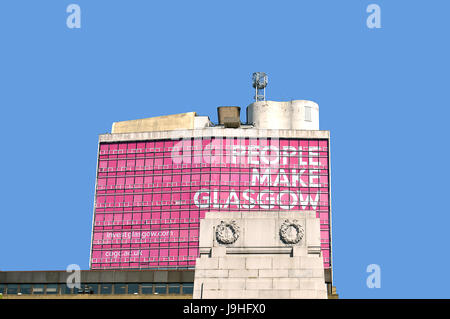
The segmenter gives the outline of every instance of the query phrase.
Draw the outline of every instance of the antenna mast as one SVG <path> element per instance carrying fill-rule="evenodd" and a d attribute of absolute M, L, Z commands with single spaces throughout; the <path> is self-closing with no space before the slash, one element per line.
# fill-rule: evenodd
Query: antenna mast
<path fill-rule="evenodd" d="M 268 83 L 268 78 L 265 72 L 256 72 L 252 74 L 253 88 L 255 88 L 255 96 L 254 98 L 256 102 L 259 101 L 265 101 L 265 89 Z"/>

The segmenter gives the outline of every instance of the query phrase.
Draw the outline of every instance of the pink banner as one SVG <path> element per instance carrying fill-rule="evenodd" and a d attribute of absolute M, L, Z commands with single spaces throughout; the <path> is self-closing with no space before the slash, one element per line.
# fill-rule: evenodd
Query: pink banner
<path fill-rule="evenodd" d="M 205 138 L 140 142 L 105 143 L 100 145 L 91 262 L 91 269 L 126 268 L 146 268 L 193 267 L 198 253 L 199 222 L 206 211 L 315 210 L 321 222 L 321 238 L 324 267 L 331 267 L 330 252 L 329 153 L 328 140 L 284 139 Z"/>

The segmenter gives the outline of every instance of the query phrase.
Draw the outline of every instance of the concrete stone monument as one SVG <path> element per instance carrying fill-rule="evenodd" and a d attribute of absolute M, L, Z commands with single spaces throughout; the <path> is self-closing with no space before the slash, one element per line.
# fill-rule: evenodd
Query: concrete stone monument
<path fill-rule="evenodd" d="M 207 212 L 205 218 L 200 223 L 200 256 L 196 261 L 193 299 L 213 299 L 244 298 L 251 299 L 296 298 L 327 299 L 327 292 L 324 275 L 323 259 L 321 255 L 320 242 L 320 223 L 314 211 L 264 212 L 245 212 Z"/>

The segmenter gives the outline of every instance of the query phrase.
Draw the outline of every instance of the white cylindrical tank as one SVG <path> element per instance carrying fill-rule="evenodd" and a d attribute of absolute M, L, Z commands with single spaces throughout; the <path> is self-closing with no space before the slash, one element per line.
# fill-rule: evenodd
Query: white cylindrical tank
<path fill-rule="evenodd" d="M 309 130 L 319 130 L 319 108 L 318 104 L 312 101 L 304 100 L 294 100 L 292 101 L 283 102 L 269 101 L 260 101 L 250 104 L 247 108 L 247 124 L 253 124 L 256 128 L 265 129 L 286 129 Z"/>

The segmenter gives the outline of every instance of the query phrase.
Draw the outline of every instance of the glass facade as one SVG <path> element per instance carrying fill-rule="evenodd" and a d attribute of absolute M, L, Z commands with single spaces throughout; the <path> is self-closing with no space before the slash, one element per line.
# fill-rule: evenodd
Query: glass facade
<path fill-rule="evenodd" d="M 21 284 L 20 287 L 20 293 L 25 294 L 31 294 L 32 292 L 32 285 L 30 284 Z"/>
<path fill-rule="evenodd" d="M 35 294 L 44 294 L 45 289 L 45 285 L 43 284 L 34 284 L 33 286 L 32 293 Z"/>
<path fill-rule="evenodd" d="M 100 287 L 100 293 L 103 294 L 112 294 L 113 289 L 113 285 L 111 284 L 105 283 L 107 284 L 101 284 Z"/>
<path fill-rule="evenodd" d="M 114 293 L 117 294 L 126 294 L 127 292 L 127 285 L 125 284 L 114 284 Z"/>
<path fill-rule="evenodd" d="M 63 295 L 68 294 L 165 294 L 174 294 L 178 295 L 183 294 L 193 294 L 193 283 L 108 283 L 101 283 L 99 284 L 82 284 L 80 289 L 75 288 L 70 289 L 64 284 L 0 284 L 0 293 L 4 294 L 15 295 L 19 294 L 26 295 L 34 294 L 35 295 L 54 295 L 59 294 Z"/>
<path fill-rule="evenodd" d="M 169 284 L 168 287 L 168 293 L 171 294 L 180 294 L 180 284 Z"/>
<path fill-rule="evenodd" d="M 59 292 L 58 288 L 58 284 L 47 284 L 46 287 L 46 294 L 58 294 Z"/>
<path fill-rule="evenodd" d="M 60 290 L 59 290 L 61 294 L 71 294 L 72 292 L 72 288 L 70 288 L 65 284 L 60 284 L 59 287 L 60 285 Z"/>
<path fill-rule="evenodd" d="M 7 287 L 7 291 L 6 289 L 7 294 L 17 294 L 19 291 L 19 285 L 17 284 L 8 284 Z"/>
<path fill-rule="evenodd" d="M 143 294 L 153 294 L 153 284 L 143 284 L 141 288 L 142 295 Z"/>
<path fill-rule="evenodd" d="M 193 294 L 193 284 L 183 284 L 182 289 L 182 294 Z"/>
<path fill-rule="evenodd" d="M 128 284 L 128 288 L 127 290 L 128 294 L 139 294 L 139 284 Z"/>
<path fill-rule="evenodd" d="M 331 268 L 330 251 L 329 148 L 327 139 L 220 138 L 209 137 L 174 140 L 155 140 L 135 142 L 100 143 L 99 150 L 91 258 L 91 269 L 131 269 L 168 268 L 193 268 L 198 255 L 199 223 L 207 211 L 314 210 L 321 221 L 321 244 L 325 268 Z"/>

